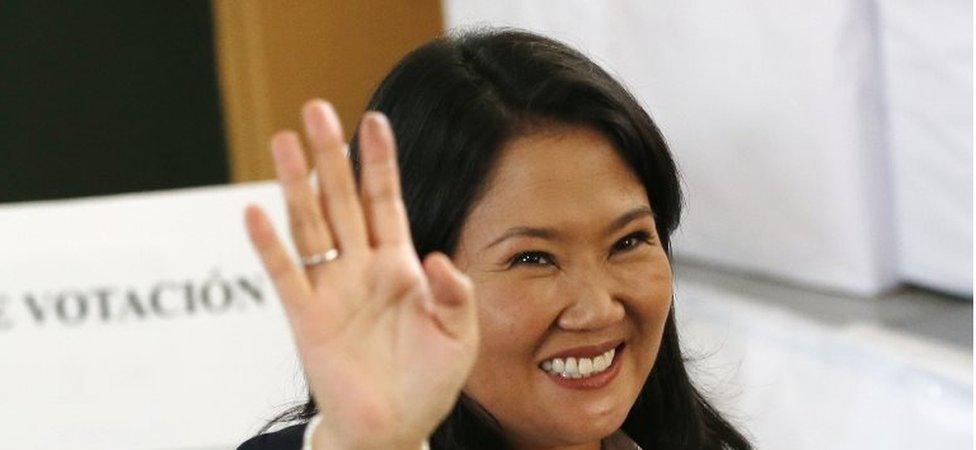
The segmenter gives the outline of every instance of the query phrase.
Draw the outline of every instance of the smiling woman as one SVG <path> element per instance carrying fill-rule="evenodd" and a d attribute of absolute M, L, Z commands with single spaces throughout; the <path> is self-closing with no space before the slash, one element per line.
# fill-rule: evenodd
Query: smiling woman
<path fill-rule="evenodd" d="M 655 226 L 644 187 L 604 134 L 585 124 L 547 123 L 504 146 L 487 179 L 487 190 L 471 211 L 452 259 L 474 281 L 478 298 L 482 344 L 474 367 L 464 392 L 492 413 L 516 448 L 595 442 L 617 430 L 635 401 L 654 362 L 670 307 L 671 273 L 666 252 L 656 240 Z M 493 238 L 500 234 L 507 237 L 502 241 Z M 539 370 L 548 361 L 550 370 Z"/>
<path fill-rule="evenodd" d="M 350 148 L 351 166 L 341 161 L 341 132 L 328 104 L 313 101 L 306 109 L 308 142 L 316 153 L 322 199 L 309 192 L 297 137 L 280 134 L 273 144 L 292 222 L 292 234 L 303 256 L 339 248 L 340 259 L 295 270 L 285 258 L 259 209 L 248 210 L 249 230 L 285 304 L 311 387 L 308 403 L 269 422 L 304 422 L 250 439 L 241 449 L 300 448 L 302 434 L 324 448 L 416 448 L 427 437 L 433 449 L 672 449 L 751 448 L 745 438 L 710 405 L 692 384 L 684 366 L 674 319 L 670 237 L 680 221 L 681 197 L 677 171 L 667 146 L 648 115 L 619 83 L 581 54 L 557 42 L 518 30 L 486 30 L 440 38 L 412 52 L 391 71 L 367 106 L 386 115 L 368 114 Z M 361 202 L 351 200 L 352 173 L 359 178 Z"/>

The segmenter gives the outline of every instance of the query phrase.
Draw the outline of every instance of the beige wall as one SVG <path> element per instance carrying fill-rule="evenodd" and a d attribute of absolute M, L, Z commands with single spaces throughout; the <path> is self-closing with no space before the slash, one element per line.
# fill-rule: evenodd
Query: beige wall
<path fill-rule="evenodd" d="M 439 2 L 435 0 L 297 1 L 213 0 L 219 73 L 232 181 L 239 182 L 273 178 L 273 169 L 267 146 L 269 136 L 278 129 L 299 127 L 299 110 L 304 101 L 312 97 L 322 97 L 334 103 L 349 133 L 353 130 L 373 89 L 395 62 L 410 50 L 441 33 L 444 26 Z"/>

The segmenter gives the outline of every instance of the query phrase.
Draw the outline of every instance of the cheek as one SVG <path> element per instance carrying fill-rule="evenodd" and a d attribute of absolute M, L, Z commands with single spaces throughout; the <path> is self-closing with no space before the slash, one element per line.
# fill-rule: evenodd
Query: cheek
<path fill-rule="evenodd" d="M 545 333 L 558 311 L 548 310 L 545 306 L 555 304 L 546 300 L 551 293 L 551 283 L 543 283 L 508 279 L 503 281 L 481 282 L 475 281 L 475 288 L 478 304 L 482 354 L 489 356 L 496 354 L 506 354 L 508 358 L 519 356 L 532 359 L 534 347 Z"/>
<path fill-rule="evenodd" d="M 667 315 L 670 310 L 673 290 L 672 273 L 666 257 L 661 256 L 630 266 L 622 270 L 619 281 L 626 290 L 624 297 L 628 299 L 628 306 L 635 317 L 636 324 L 644 334 L 659 335 L 663 328 Z"/>
<path fill-rule="evenodd" d="M 549 289 L 544 284 L 511 280 L 492 282 L 480 282 L 474 279 L 478 306 L 478 318 L 481 336 L 479 352 L 469 382 L 469 387 L 484 392 L 503 388 L 503 386 L 491 386 L 499 381 L 498 370 L 503 368 L 508 374 L 525 373 L 531 375 L 535 369 L 533 361 L 537 347 L 559 311 L 546 309 L 546 305 L 555 305 L 550 301 L 546 301 Z"/>

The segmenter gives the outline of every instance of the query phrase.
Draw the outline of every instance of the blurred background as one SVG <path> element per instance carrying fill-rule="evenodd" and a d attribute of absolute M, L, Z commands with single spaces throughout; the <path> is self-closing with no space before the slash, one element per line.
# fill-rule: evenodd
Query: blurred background
<path fill-rule="evenodd" d="M 687 209 L 674 242 L 677 316 L 695 377 L 758 445 L 770 449 L 857 449 L 972 448 L 973 281 L 973 10 L 971 0 L 867 0 L 683 2 L 658 0 L 582 1 L 451 0 L 271 1 L 245 0 L 64 2 L 9 0 L 0 3 L 0 276 L 0 441 L 12 448 L 233 449 L 279 411 L 304 399 L 304 385 L 282 310 L 245 237 L 241 211 L 250 201 L 265 206 L 283 231 L 285 222 L 266 141 L 276 129 L 299 127 L 299 107 L 312 96 L 330 99 L 351 131 L 377 83 L 406 52 L 448 30 L 488 26 L 517 26 L 562 40 L 593 58 L 636 94 L 668 139 L 683 177 Z"/>

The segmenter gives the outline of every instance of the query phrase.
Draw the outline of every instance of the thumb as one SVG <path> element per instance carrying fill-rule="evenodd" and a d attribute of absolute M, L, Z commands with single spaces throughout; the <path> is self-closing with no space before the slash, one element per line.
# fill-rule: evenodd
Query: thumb
<path fill-rule="evenodd" d="M 458 339 L 466 339 L 470 337 L 476 332 L 477 324 L 477 312 L 473 285 L 469 277 L 456 268 L 449 258 L 444 253 L 434 252 L 424 258 L 423 264 L 433 295 L 433 305 L 429 305 L 431 314 L 435 316 L 447 333 Z"/>

